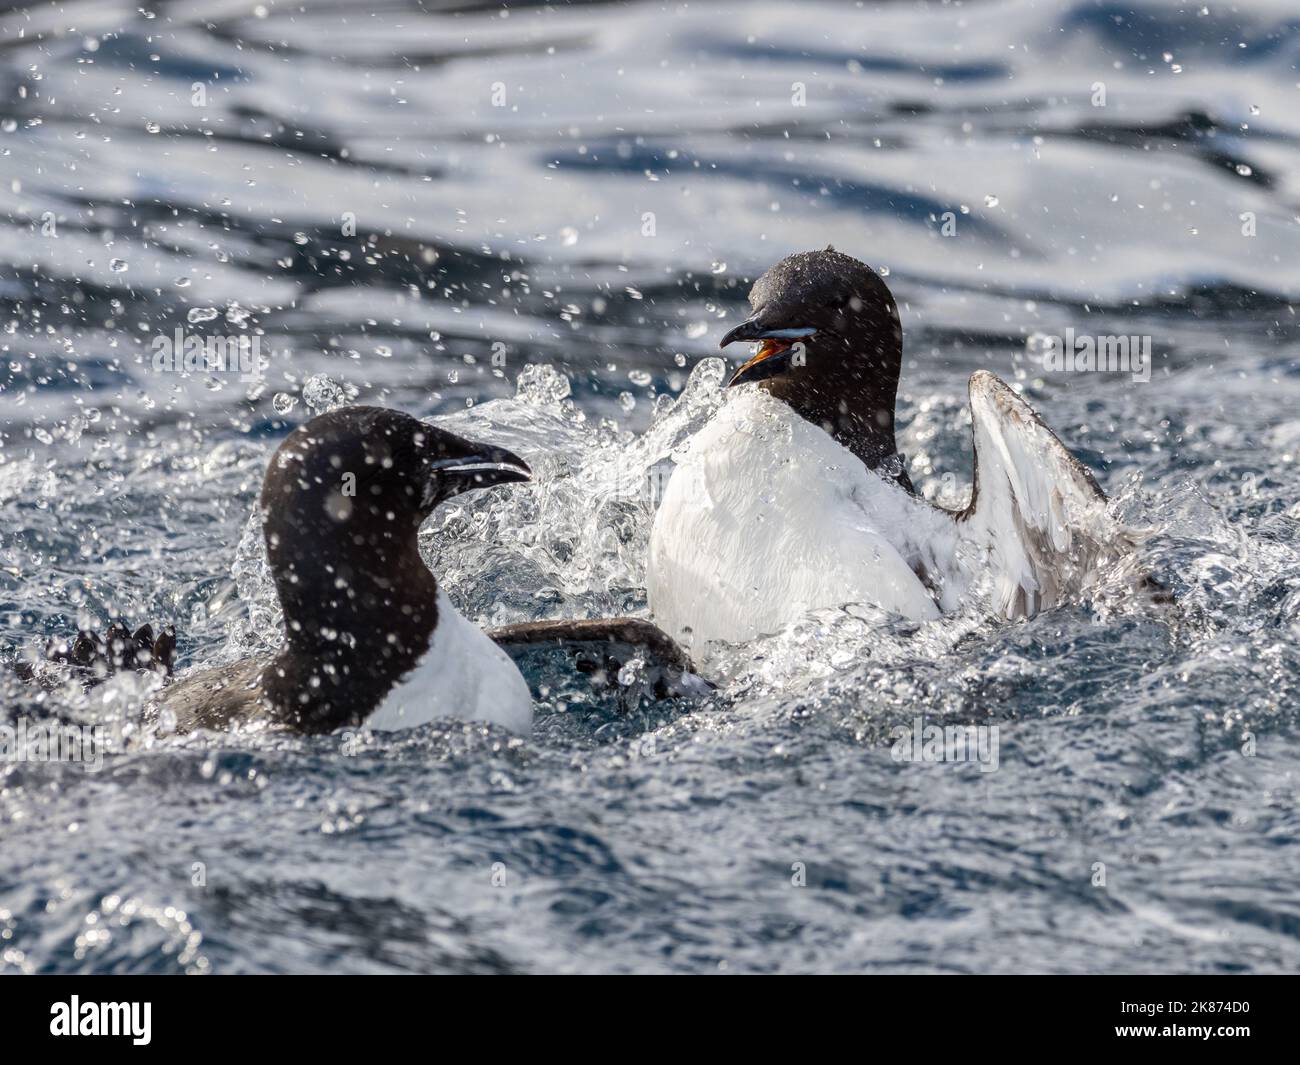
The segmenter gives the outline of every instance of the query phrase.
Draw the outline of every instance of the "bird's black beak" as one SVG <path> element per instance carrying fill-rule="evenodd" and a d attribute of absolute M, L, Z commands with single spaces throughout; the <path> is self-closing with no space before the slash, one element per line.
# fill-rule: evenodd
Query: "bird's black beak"
<path fill-rule="evenodd" d="M 531 470 L 524 460 L 504 448 L 467 441 L 467 454 L 437 459 L 429 464 L 429 499 L 435 504 L 466 491 L 510 482 L 528 482 L 531 478 Z"/>
<path fill-rule="evenodd" d="M 735 342 L 749 342 L 756 341 L 762 338 L 767 330 L 761 325 L 755 317 L 739 324 L 724 335 L 718 346 L 723 349 Z"/>
<path fill-rule="evenodd" d="M 751 318 L 726 333 L 720 342 L 721 349 L 736 341 L 758 341 L 758 347 L 753 357 L 738 368 L 726 387 L 755 382 L 776 376 L 788 370 L 804 352 L 802 341 L 812 336 L 816 331 L 811 327 L 772 329 L 762 326 L 756 318 Z"/>

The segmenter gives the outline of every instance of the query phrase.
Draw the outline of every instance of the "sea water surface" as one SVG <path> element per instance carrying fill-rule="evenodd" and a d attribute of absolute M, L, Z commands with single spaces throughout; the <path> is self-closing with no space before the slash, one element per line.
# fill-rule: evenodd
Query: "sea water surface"
<path fill-rule="evenodd" d="M 309 739 L 150 735 L 140 721 L 147 685 L 133 678 L 47 697 L 0 676 L 0 726 L 69 721 L 103 729 L 102 765 L 0 760 L 0 969 L 43 972 L 1276 972 L 1300 967 L 1300 539 L 1300 24 L 1292 0 L 1098 2 L 555 4 L 229 0 L 8 5 L 0 27 L 0 641 L 11 653 L 112 617 L 177 625 L 183 664 L 206 664 L 274 646 L 278 623 L 252 510 L 265 462 L 280 439 L 314 412 L 352 401 L 392 405 L 521 450 L 537 481 L 454 501 L 425 526 L 426 555 L 455 601 L 479 623 L 645 612 L 644 555 L 655 499 L 676 445 L 722 401 L 716 340 L 742 316 L 751 279 L 787 253 L 831 244 L 886 271 L 905 325 L 900 442 L 920 490 L 954 506 L 970 491 L 966 376 L 984 366 L 1014 383 L 1097 475 L 1124 519 L 1149 531 L 1142 562 L 1177 595 L 1177 610 L 1152 613 L 1115 594 L 1002 626 L 973 611 L 918 630 L 852 609 L 825 612 L 750 646 L 714 649 L 707 664 L 725 682 L 712 697 L 621 712 L 570 675 L 539 676 L 538 731 L 530 741 L 463 725 Z M 997 727 L 997 765 L 899 761 L 894 738 L 919 723 Z M 1150 375 L 1045 368 L 1045 338 L 1066 333 L 1150 343 Z M 171 371 L 162 357 L 179 332 L 257 355 L 247 374 Z"/>

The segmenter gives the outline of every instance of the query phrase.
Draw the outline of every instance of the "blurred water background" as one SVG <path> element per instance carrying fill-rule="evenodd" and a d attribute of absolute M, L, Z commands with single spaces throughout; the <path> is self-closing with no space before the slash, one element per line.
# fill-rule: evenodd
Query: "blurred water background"
<path fill-rule="evenodd" d="M 644 611 L 644 555 L 656 470 L 720 400 L 716 340 L 743 314 L 750 281 L 783 255 L 831 243 L 888 273 L 906 331 L 900 422 L 913 479 L 931 498 L 960 501 L 970 480 L 965 377 L 986 366 L 1018 386 L 1150 538 L 1145 561 L 1180 597 L 1176 615 L 1159 619 L 1118 602 L 1085 603 L 1006 628 L 967 616 L 918 632 L 846 615 L 820 615 L 766 642 L 720 651 L 712 664 L 729 682 L 711 699 L 622 715 L 562 677 L 546 678 L 532 742 L 461 726 L 303 741 L 201 736 L 148 742 L 138 728 L 142 688 L 129 680 L 60 703 L 0 678 L 3 722 L 57 715 L 114 730 L 102 769 L 0 761 L 0 968 L 46 972 L 503 971 L 1282 971 L 1300 966 L 1299 542 L 1300 352 L 1300 19 L 1291 0 L 1096 2 L 511 4 L 91 0 L 3 7 L 0 41 L 0 642 L 11 647 L 115 616 L 177 624 L 186 664 L 226 659 L 274 643 L 277 619 L 250 515 L 263 468 L 278 439 L 314 412 L 345 401 L 389 404 L 522 449 L 540 475 L 530 488 L 459 500 L 426 527 L 427 555 L 455 599 L 479 622 Z M 917 720 L 998 726 L 1000 767 L 896 762 L 891 731 Z M 1046 372 L 1042 339 L 1065 333 L 1150 337 L 1152 375 Z M 177 330 L 257 355 L 250 374 L 170 372 L 155 358 Z"/>

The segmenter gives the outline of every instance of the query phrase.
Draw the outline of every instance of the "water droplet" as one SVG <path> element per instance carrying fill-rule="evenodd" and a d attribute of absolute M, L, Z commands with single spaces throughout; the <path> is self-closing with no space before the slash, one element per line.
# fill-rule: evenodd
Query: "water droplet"
<path fill-rule="evenodd" d="M 217 318 L 219 313 L 217 309 L 212 307 L 197 307 L 191 309 L 187 315 L 187 321 L 192 324 L 211 321 Z"/>
<path fill-rule="evenodd" d="M 995 195 L 989 194 L 984 197 L 984 201 L 986 206 L 991 208 L 999 206 L 999 198 Z"/>
<path fill-rule="evenodd" d="M 692 371 L 689 377 L 687 385 L 687 392 L 700 394 L 718 390 L 727 372 L 727 364 L 721 357 L 711 356 L 700 361 Z"/>
<path fill-rule="evenodd" d="M 520 401 L 536 405 L 544 405 L 557 404 L 569 397 L 571 393 L 571 383 L 563 373 L 548 365 L 534 365 L 525 366 L 517 379 L 516 396 Z"/>
<path fill-rule="evenodd" d="M 343 387 L 329 378 L 327 374 L 316 374 L 307 380 L 302 389 L 302 399 L 315 413 L 324 413 L 342 406 L 346 400 Z"/>
<path fill-rule="evenodd" d="M 283 392 L 278 392 L 273 399 L 273 407 L 276 412 L 281 415 L 287 415 L 296 407 L 297 401 L 295 397 Z"/>
<path fill-rule="evenodd" d="M 1026 351 L 1032 356 L 1041 356 L 1053 348 L 1053 336 L 1037 330 L 1026 339 Z"/>
<path fill-rule="evenodd" d="M 622 666 L 617 675 L 618 683 L 624 687 L 629 687 L 643 679 L 645 675 L 645 660 L 635 656 Z"/>
<path fill-rule="evenodd" d="M 119 258 L 112 258 L 109 263 L 110 270 L 117 273 L 121 273 L 125 272 L 129 269 L 129 265 L 127 261 Z"/>
<path fill-rule="evenodd" d="M 636 397 L 630 392 L 624 391 L 619 394 L 618 400 L 620 408 L 626 413 L 632 412 L 636 405 Z"/>
<path fill-rule="evenodd" d="M 628 372 L 628 377 L 633 384 L 639 387 L 645 387 L 651 384 L 653 379 L 651 374 L 643 370 L 632 370 Z"/>

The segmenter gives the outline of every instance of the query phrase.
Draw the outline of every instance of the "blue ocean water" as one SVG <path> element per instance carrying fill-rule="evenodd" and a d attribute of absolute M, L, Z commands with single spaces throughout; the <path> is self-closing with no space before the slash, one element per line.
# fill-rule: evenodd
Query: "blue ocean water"
<path fill-rule="evenodd" d="M 1214 4 L 993 1 L 956 4 L 627 3 L 539 6 L 411 3 L 15 4 L 0 15 L 0 643 L 12 647 L 113 616 L 177 624 L 184 664 L 225 660 L 272 643 L 277 622 L 251 515 L 264 464 L 279 439 L 313 412 L 344 401 L 394 405 L 522 450 L 539 474 L 533 487 L 457 501 L 426 527 L 427 556 L 454 599 L 481 623 L 643 611 L 648 476 L 717 401 L 716 341 L 743 312 L 749 281 L 788 252 L 833 244 L 889 273 L 906 333 L 900 439 L 916 484 L 933 499 L 960 500 L 970 483 L 966 376 L 984 366 L 1018 386 L 1147 536 L 1142 560 L 1179 598 L 1167 616 L 1104 597 L 1008 627 L 971 615 L 927 633 L 823 614 L 756 645 L 719 651 L 714 697 L 622 715 L 571 678 L 546 676 L 532 741 L 463 726 L 320 739 L 150 738 L 139 725 L 144 693 L 133 681 L 49 699 L 0 677 L 0 724 L 73 719 L 112 736 L 101 766 L 0 761 L 0 969 L 45 972 L 701 972 L 1277 972 L 1300 966 L 1299 498 L 1300 494 L 1300 25 L 1290 0 Z M 1149 339 L 1151 375 L 1050 371 L 1042 363 L 1043 338 L 1064 332 Z M 917 722 L 997 727 L 998 766 L 898 762 L 892 737 Z M 174 373 L 156 356 L 181 335 L 245 340 L 257 373 Z"/>

